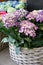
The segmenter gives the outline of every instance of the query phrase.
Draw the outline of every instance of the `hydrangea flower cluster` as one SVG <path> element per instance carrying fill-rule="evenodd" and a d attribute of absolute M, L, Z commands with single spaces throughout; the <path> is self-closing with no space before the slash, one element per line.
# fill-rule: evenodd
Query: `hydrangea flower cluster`
<path fill-rule="evenodd" d="M 16 25 L 17 18 L 13 13 L 9 13 L 5 15 L 2 17 L 3 22 L 5 27 L 8 28 Z"/>
<path fill-rule="evenodd" d="M 18 19 L 24 17 L 25 16 L 26 18 L 27 12 L 27 11 L 23 9 L 19 9 L 21 10 L 17 10 L 16 12 L 12 13 L 8 13 L 5 15 L 4 15 L 2 19 L 5 27 L 7 28 L 15 26 L 20 27 L 18 31 L 21 33 L 23 33 L 28 36 L 29 34 L 31 37 L 35 37 L 36 36 L 36 32 L 35 32 L 38 28 L 35 24 L 27 20 L 25 20 L 18 22 Z M 35 14 L 34 13 L 34 15 L 35 15 Z M 18 26 L 18 24 L 19 24 L 19 25 Z"/>
<path fill-rule="evenodd" d="M 27 15 L 28 11 L 24 10 L 25 9 L 22 9 L 18 10 L 15 12 L 14 13 L 15 16 L 18 16 L 18 18 L 21 18 Z"/>
<path fill-rule="evenodd" d="M 37 16 L 39 11 L 37 10 L 35 10 L 31 12 L 25 17 L 29 19 L 27 20 L 35 19 Z"/>
<path fill-rule="evenodd" d="M 16 22 L 18 19 L 23 17 L 26 16 L 27 12 L 26 10 L 22 9 L 18 10 L 17 11 L 13 13 L 9 13 L 3 16 L 2 19 L 4 23 L 4 25 L 7 29 L 8 28 L 19 24 Z"/>
<path fill-rule="evenodd" d="M 31 37 L 35 37 L 36 35 L 35 30 L 39 29 L 38 28 L 36 25 L 31 22 L 27 20 L 24 20 L 20 22 L 20 27 L 19 32 L 22 33 L 26 33 L 24 34 L 28 36 L 29 34 Z"/>
<path fill-rule="evenodd" d="M 38 21 L 43 22 L 43 11 L 42 9 L 39 13 L 38 11 L 38 14 L 36 18 L 37 23 Z"/>
<path fill-rule="evenodd" d="M 43 20 L 43 10 L 35 10 L 31 12 L 25 17 L 29 19 L 27 20 L 36 19 L 36 22 L 40 22 L 38 21 L 42 22 Z"/>

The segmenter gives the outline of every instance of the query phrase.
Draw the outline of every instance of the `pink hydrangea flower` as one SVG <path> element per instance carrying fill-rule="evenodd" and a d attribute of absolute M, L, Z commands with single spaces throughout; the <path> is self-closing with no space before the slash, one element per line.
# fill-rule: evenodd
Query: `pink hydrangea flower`
<path fill-rule="evenodd" d="M 37 18 L 36 16 L 36 21 L 39 22 L 43 22 L 43 10 L 40 10 L 38 13 Z"/>
<path fill-rule="evenodd" d="M 36 22 L 43 22 L 43 10 L 35 10 L 31 12 L 25 17 L 29 20 L 33 19 L 34 20 L 35 18 Z"/>
<path fill-rule="evenodd" d="M 24 20 L 20 22 L 20 27 L 19 32 L 22 33 L 23 33 L 28 36 L 29 34 L 31 37 L 35 37 L 36 35 L 35 30 L 39 29 L 38 28 L 36 25 L 27 20 Z"/>
<path fill-rule="evenodd" d="M 15 13 L 9 13 L 7 14 L 2 17 L 2 21 L 3 21 L 5 27 L 8 28 L 16 25 L 17 17 L 13 14 Z"/>
<path fill-rule="evenodd" d="M 29 19 L 27 20 L 35 19 L 37 17 L 38 11 L 39 10 L 35 10 L 31 12 L 25 17 Z"/>
<path fill-rule="evenodd" d="M 23 18 L 21 17 L 27 16 L 25 15 L 29 12 L 23 9 L 19 9 L 21 10 L 16 10 L 18 11 L 14 12 L 14 15 L 18 17 L 19 18 Z"/>

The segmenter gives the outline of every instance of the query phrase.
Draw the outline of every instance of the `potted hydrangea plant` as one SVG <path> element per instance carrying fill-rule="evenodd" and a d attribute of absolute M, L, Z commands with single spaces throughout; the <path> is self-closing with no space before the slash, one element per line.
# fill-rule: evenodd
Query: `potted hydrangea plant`
<path fill-rule="evenodd" d="M 42 65 L 43 63 L 43 10 L 35 10 L 31 12 L 29 12 L 23 9 L 19 9 L 21 10 L 18 10 L 13 13 L 8 13 L 2 17 L 2 23 L 1 21 L 2 26 L 0 27 L 0 31 L 5 32 L 3 33 L 7 34 L 7 37 L 6 37 L 1 41 L 5 43 L 5 42 L 9 42 L 9 46 L 10 54 L 11 58 L 15 61 L 20 65 Z"/>

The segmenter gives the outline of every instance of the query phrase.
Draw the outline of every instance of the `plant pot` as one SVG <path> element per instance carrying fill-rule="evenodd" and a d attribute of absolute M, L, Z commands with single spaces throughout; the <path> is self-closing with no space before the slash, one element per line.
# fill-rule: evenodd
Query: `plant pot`
<path fill-rule="evenodd" d="M 19 65 L 43 65 L 43 47 L 31 49 L 23 48 L 22 47 L 20 51 L 19 49 L 18 55 L 15 50 L 17 48 L 14 46 L 15 45 L 10 43 L 9 46 L 10 55 L 12 60 L 14 61 Z"/>

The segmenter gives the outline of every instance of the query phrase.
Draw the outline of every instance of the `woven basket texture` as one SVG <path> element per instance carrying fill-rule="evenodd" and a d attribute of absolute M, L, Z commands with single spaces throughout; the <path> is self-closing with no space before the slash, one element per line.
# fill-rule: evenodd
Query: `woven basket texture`
<path fill-rule="evenodd" d="M 20 52 L 19 53 L 18 55 L 15 50 L 15 46 L 14 45 L 10 43 L 9 46 L 9 48 L 11 59 L 19 65 L 43 65 L 43 47 L 31 49 L 28 50 L 27 48 L 22 48 Z"/>

